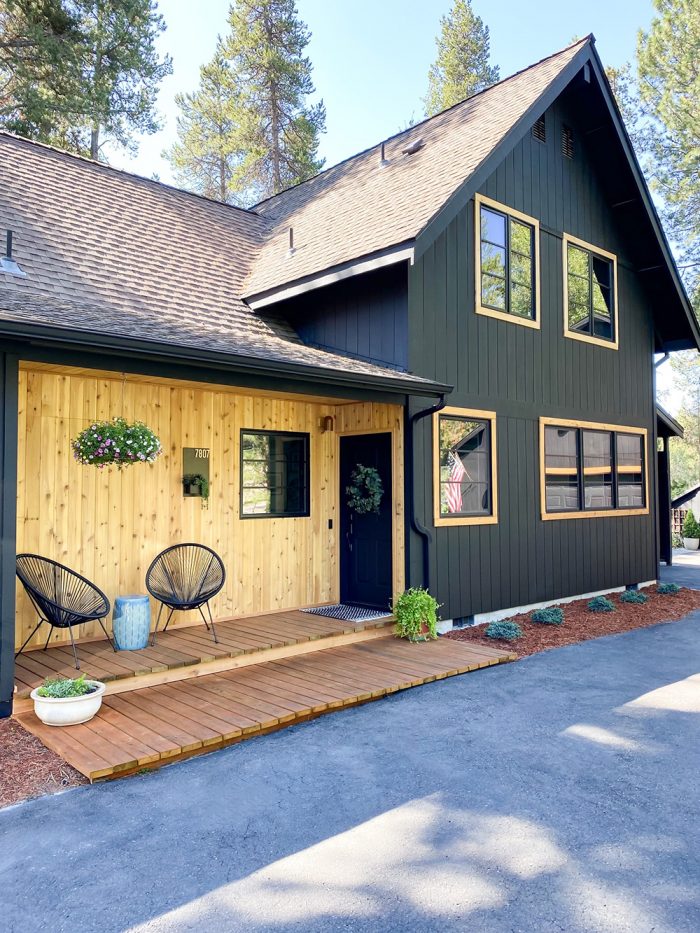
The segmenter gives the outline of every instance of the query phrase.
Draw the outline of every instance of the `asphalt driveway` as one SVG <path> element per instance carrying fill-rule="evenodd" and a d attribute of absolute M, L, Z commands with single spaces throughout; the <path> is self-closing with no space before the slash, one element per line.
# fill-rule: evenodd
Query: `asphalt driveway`
<path fill-rule="evenodd" d="M 556 931 L 676 933 L 700 929 L 700 792 L 700 612 L 686 620 L 567 647 L 509 665 L 448 680 L 133 779 L 78 789 L 0 812 L 0 926 L 3 931 L 261 931 Z"/>

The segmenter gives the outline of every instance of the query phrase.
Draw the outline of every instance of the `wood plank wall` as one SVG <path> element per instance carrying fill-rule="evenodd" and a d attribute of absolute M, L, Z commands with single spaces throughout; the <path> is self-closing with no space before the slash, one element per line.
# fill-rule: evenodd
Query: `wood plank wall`
<path fill-rule="evenodd" d="M 244 615 L 336 601 L 338 597 L 337 536 L 338 523 L 337 432 L 390 430 L 394 438 L 395 478 L 394 564 L 396 593 L 403 588 L 403 410 L 400 406 L 316 400 L 189 384 L 68 370 L 54 371 L 27 363 L 20 371 L 17 551 L 43 554 L 76 569 L 100 586 L 112 601 L 117 594 L 145 592 L 144 579 L 149 563 L 160 550 L 176 542 L 197 541 L 215 548 L 227 567 L 227 584 L 212 606 L 216 618 Z M 311 434 L 311 517 L 239 519 L 239 436 L 241 428 L 303 431 Z M 117 416 L 146 421 L 160 437 L 165 452 L 156 464 L 138 465 L 121 471 L 84 467 L 73 459 L 70 440 L 94 420 Z M 206 509 L 200 499 L 182 497 L 182 446 L 210 447 L 211 496 Z M 36 622 L 26 594 L 17 592 L 16 645 L 20 645 Z M 82 638 L 99 637 L 100 629 L 95 623 L 79 629 Z M 335 431 L 321 432 L 320 419 L 327 414 L 335 418 Z M 174 616 L 172 624 L 193 624 L 191 612 Z M 42 646 L 47 631 L 42 632 L 29 644 Z M 67 640 L 67 633 L 55 632 L 51 643 Z"/>

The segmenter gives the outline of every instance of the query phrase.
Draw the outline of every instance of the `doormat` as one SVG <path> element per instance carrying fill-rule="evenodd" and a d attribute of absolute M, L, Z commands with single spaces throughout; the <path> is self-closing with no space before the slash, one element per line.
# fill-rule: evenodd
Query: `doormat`
<path fill-rule="evenodd" d="M 345 621 L 360 622 L 371 621 L 389 617 L 390 613 L 386 611 L 379 610 L 347 604 L 333 605 L 303 609 L 302 611 L 308 613 L 336 619 Z"/>

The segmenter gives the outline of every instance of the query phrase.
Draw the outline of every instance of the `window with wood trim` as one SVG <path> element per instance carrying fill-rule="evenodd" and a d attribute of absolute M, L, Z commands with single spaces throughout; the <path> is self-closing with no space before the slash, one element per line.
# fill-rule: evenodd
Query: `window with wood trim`
<path fill-rule="evenodd" d="M 497 519 L 495 477 L 495 413 L 449 408 L 437 413 L 434 424 L 435 524 L 463 524 L 494 523 Z"/>
<path fill-rule="evenodd" d="M 539 327 L 538 313 L 539 257 L 539 224 L 535 219 L 477 194 L 475 201 L 477 238 L 476 251 L 476 312 L 533 327 Z"/>
<path fill-rule="evenodd" d="M 640 513 L 648 511 L 646 454 L 646 430 L 584 422 L 558 422 L 551 419 L 540 419 L 542 465 L 541 485 L 543 517 L 589 517 L 628 512 Z"/>
<path fill-rule="evenodd" d="M 289 432 L 242 430 L 240 459 L 241 479 L 241 518 L 309 516 L 309 434 Z"/>
<path fill-rule="evenodd" d="M 564 254 L 565 298 L 564 307 L 566 336 L 616 349 L 618 345 L 617 328 L 617 267 L 616 256 L 564 233 L 563 244 Z"/>

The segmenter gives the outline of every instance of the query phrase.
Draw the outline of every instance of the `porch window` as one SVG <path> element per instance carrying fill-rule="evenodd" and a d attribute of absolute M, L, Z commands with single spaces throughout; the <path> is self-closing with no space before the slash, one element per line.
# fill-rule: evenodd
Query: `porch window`
<path fill-rule="evenodd" d="M 541 418 L 541 445 L 543 460 L 542 478 L 542 518 L 579 516 L 592 517 L 625 511 L 639 514 L 648 512 L 645 457 L 646 432 L 625 427 L 578 422 L 556 422 Z"/>
<path fill-rule="evenodd" d="M 565 234 L 564 239 L 565 261 L 565 335 L 617 349 L 616 266 L 616 257 Z"/>
<path fill-rule="evenodd" d="M 435 430 L 435 459 L 436 496 L 435 525 L 491 523 L 496 521 L 495 466 L 495 413 L 460 409 L 445 409 L 436 415 Z"/>
<path fill-rule="evenodd" d="M 309 515 L 309 433 L 242 430 L 241 435 L 241 517 L 288 517 Z"/>
<path fill-rule="evenodd" d="M 538 242 L 539 226 L 537 220 L 477 194 L 476 199 L 478 240 L 477 245 L 477 312 L 538 328 Z"/>

